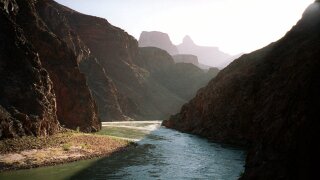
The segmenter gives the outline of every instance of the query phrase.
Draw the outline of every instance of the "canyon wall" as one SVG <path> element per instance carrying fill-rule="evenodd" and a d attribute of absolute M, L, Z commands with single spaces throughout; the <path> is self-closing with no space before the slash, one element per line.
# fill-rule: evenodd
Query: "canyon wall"
<path fill-rule="evenodd" d="M 112 25 L 105 19 L 82 14 L 59 4 L 51 0 L 33 0 L 29 1 L 17 0 L 1 0 L 1 27 L 11 27 L 11 29 L 1 29 L 3 42 L 1 48 L 1 81 L 5 86 L 1 87 L 1 132 L 4 138 L 25 135 L 38 135 L 53 134 L 59 131 L 62 127 L 80 130 L 86 132 L 98 131 L 101 127 L 100 121 L 106 121 L 154 119 L 167 118 L 171 114 L 175 112 L 196 93 L 197 89 L 205 85 L 216 73 L 206 73 L 192 66 L 185 69 L 185 75 L 177 77 L 171 76 L 177 83 L 182 82 L 181 88 L 187 89 L 188 96 L 177 93 L 164 80 L 159 78 L 163 74 L 177 70 L 172 58 L 167 52 L 156 48 L 139 48 L 137 40 L 123 30 Z M 18 57 L 32 62 L 32 68 L 23 63 L 19 64 Z M 25 72 L 35 68 L 32 77 L 28 77 Z M 34 83 L 35 88 L 21 89 L 23 87 L 32 86 Z M 16 78 L 14 82 L 9 82 L 8 77 Z M 10 132 L 5 131 L 6 127 L 11 128 Z M 21 112 L 19 119 L 15 116 Z M 5 37 L 7 33 L 12 36 Z M 14 70 L 14 64 L 18 65 Z M 32 109 L 37 109 L 35 113 Z"/>
<path fill-rule="evenodd" d="M 60 130 L 60 126 L 56 114 L 57 109 L 56 104 L 56 97 L 53 88 L 53 84 L 48 72 L 42 65 L 39 55 L 30 42 L 26 37 L 24 32 L 20 25 L 17 24 L 16 17 L 20 10 L 16 1 L 6 1 L 0 0 L 0 20 L 1 24 L 0 33 L 0 92 L 0 139 L 6 138 L 10 138 L 27 135 L 33 135 L 37 136 L 54 134 Z"/>
<path fill-rule="evenodd" d="M 160 74 L 174 66 L 174 63 L 167 63 L 173 59 L 168 53 L 159 49 L 147 48 L 139 48 L 137 40 L 123 30 L 110 24 L 107 20 L 92 16 L 82 14 L 51 1 L 47 1 L 50 3 L 43 3 L 37 7 L 50 26 L 52 31 L 59 35 L 76 54 L 78 54 L 77 58 L 80 65 L 80 69 L 87 77 L 89 87 L 97 103 L 99 111 L 99 115 L 102 121 L 110 121 L 140 119 L 157 119 L 166 118 L 172 113 L 178 110 L 188 99 L 182 99 L 173 91 L 164 86 L 152 77 L 156 70 Z M 57 23 L 52 23 L 52 19 L 58 16 L 67 24 L 67 28 L 61 28 L 61 24 Z M 188 84 L 185 84 L 185 88 L 192 86 L 197 87 L 192 89 L 193 95 L 203 83 L 199 83 L 193 86 L 195 79 Z M 202 74 L 208 78 L 199 79 L 199 82 L 207 82 L 215 74 L 206 73 Z M 69 29 L 64 32 L 60 29 Z M 69 38 L 70 34 L 74 37 Z M 188 78 L 181 77 L 183 80 Z"/>
<path fill-rule="evenodd" d="M 320 66 L 320 35 L 320 2 L 315 2 L 305 12 L 301 20 L 280 40 L 252 53 L 244 55 L 230 64 L 227 68 L 223 69 L 206 87 L 201 89 L 191 101 L 183 106 L 180 112 L 162 124 L 168 127 L 204 136 L 218 142 L 228 143 L 247 146 L 249 150 L 246 162 L 246 169 L 241 179 L 313 179 L 318 173 L 316 168 L 319 160 L 319 148 L 317 144 L 319 138 L 320 78 L 319 70 Z"/>
<path fill-rule="evenodd" d="M 15 56 L 15 49 L 5 50 L 4 48 L 1 52 L 7 54 L 7 57 L 11 57 L 11 66 L 16 66 L 16 71 L 11 72 L 16 78 L 13 84 L 17 90 L 23 88 L 23 83 L 32 82 L 23 80 L 29 78 L 35 78 L 43 81 L 33 83 L 36 89 L 30 89 L 30 92 L 16 91 L 11 91 L 11 95 L 5 94 L 1 95 L 1 99 L 5 99 L 11 96 L 29 98 L 29 103 L 27 99 L 24 103 L 22 99 L 14 101 L 5 101 L 5 108 L 13 106 L 19 111 L 24 108 L 31 109 L 39 109 L 35 112 L 29 111 L 23 115 L 30 125 L 28 126 L 39 126 L 38 133 L 26 133 L 36 135 L 52 134 L 57 131 L 59 124 L 63 127 L 74 129 L 78 128 L 82 131 L 87 132 L 98 131 L 101 126 L 97 113 L 97 109 L 86 82 L 86 77 L 80 72 L 76 54 L 72 49 L 68 47 L 67 40 L 62 39 L 50 29 L 52 24 L 47 23 L 37 8 L 41 3 L 45 4 L 51 1 L 36 1 L 9 0 L 3 1 L 2 18 L 10 19 L 12 27 L 11 39 L 21 39 L 23 45 L 28 44 L 28 48 L 15 47 L 17 51 L 29 55 L 25 59 L 31 58 L 34 62 L 38 60 L 39 65 L 33 64 L 41 72 L 30 77 L 26 74 L 25 76 L 19 72 L 30 67 L 23 63 L 19 63 L 19 58 Z M 60 25 L 62 31 L 65 25 L 64 20 L 60 17 L 52 17 L 50 23 Z M 40 108 L 36 107 L 36 103 L 31 103 L 32 98 L 39 103 L 44 103 L 45 107 Z M 17 45 L 13 40 L 6 44 L 6 46 Z M 12 8 L 12 4 L 16 4 L 14 13 L 10 12 Z M 42 111 L 49 111 L 50 116 L 40 112 Z M 30 93 L 40 94 L 32 97 Z M 9 26 L 8 23 L 0 26 L 5 27 Z M 41 122 L 42 121 L 47 121 L 48 126 Z M 46 103 L 37 99 L 44 99 Z M 6 58 L 1 58 L 2 63 Z M 33 58 L 31 54 L 36 54 Z M 25 128 L 24 124 L 21 128 Z M 5 21 L 0 22 L 5 24 Z"/>

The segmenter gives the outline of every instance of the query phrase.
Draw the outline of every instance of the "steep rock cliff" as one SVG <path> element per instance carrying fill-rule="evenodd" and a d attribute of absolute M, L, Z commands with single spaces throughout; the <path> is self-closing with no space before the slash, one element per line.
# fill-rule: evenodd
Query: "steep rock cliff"
<path fill-rule="evenodd" d="M 120 96 L 113 82 L 110 77 L 106 74 L 106 70 L 102 66 L 98 60 L 91 52 L 88 46 L 86 45 L 73 27 L 72 24 L 73 19 L 70 19 L 70 14 L 76 14 L 79 16 L 86 16 L 52 1 L 39 1 L 36 7 L 40 15 L 45 22 L 49 29 L 57 35 L 73 52 L 76 57 L 81 72 L 84 73 L 87 79 L 87 82 L 92 94 L 97 104 L 99 116 L 101 121 L 116 120 L 126 120 L 120 107 L 118 97 Z"/>
<path fill-rule="evenodd" d="M 194 94 L 199 87 L 204 85 L 214 74 L 206 73 L 193 66 L 176 65 L 170 55 L 165 51 L 155 48 L 138 48 L 138 41 L 121 29 L 113 26 L 105 19 L 82 14 L 59 4 L 51 0 L 18 1 L 21 10 L 17 16 L 17 22 L 25 32 L 27 38 L 34 47 L 40 58 L 43 67 L 47 70 L 52 81 L 57 104 L 57 113 L 58 119 L 63 126 L 74 129 L 78 127 L 83 131 L 97 131 L 100 127 L 97 115 L 104 121 L 139 119 L 155 119 L 166 118 L 177 110 L 192 96 L 181 93 L 175 93 L 175 89 L 168 85 L 168 81 L 160 78 L 162 73 L 168 73 L 168 78 L 175 79 L 175 83 L 182 83 L 180 89 L 186 89 L 187 94 Z M 176 69 L 179 73 L 174 77 Z M 96 100 L 97 106 L 92 99 Z"/>
<path fill-rule="evenodd" d="M 302 18 L 282 39 L 262 49 L 250 54 L 244 55 L 232 63 L 218 74 L 208 85 L 197 93 L 196 97 L 182 107 L 181 112 L 171 117 L 169 121 L 164 122 L 165 126 L 207 137 L 216 141 L 235 144 L 249 145 L 249 152 L 247 158 L 245 172 L 241 179 L 312 179 L 318 176 L 317 165 L 320 159 L 318 153 L 320 149 L 318 145 L 320 128 L 319 121 L 320 95 L 320 76 L 319 72 L 320 64 L 320 3 L 316 2 L 307 9 Z"/>
<path fill-rule="evenodd" d="M 49 15 L 59 14 L 69 27 L 69 31 L 62 31 L 61 26 L 57 26 L 56 23 L 49 26 L 52 31 L 61 36 L 61 39 L 71 39 L 68 34 L 72 34 L 75 40 L 66 41 L 69 47 L 80 47 L 74 52 L 90 52 L 79 56 L 80 69 L 85 73 L 88 80 L 88 84 L 97 102 L 100 116 L 103 121 L 126 120 L 133 118 L 138 119 L 155 119 L 164 118 L 175 112 L 186 100 L 181 98 L 158 82 L 151 76 L 155 71 L 159 72 L 174 66 L 174 63 L 171 56 L 167 53 L 158 49 L 150 48 L 139 48 L 138 43 L 134 38 L 121 29 L 113 26 L 107 20 L 100 18 L 82 14 L 53 2 L 49 6 L 41 7 L 44 18 L 51 22 L 53 17 Z M 184 87 L 193 86 L 193 82 Z M 195 93 L 197 90 L 192 88 L 191 92 Z M 206 83 L 209 79 L 210 78 L 206 78 Z M 56 11 L 60 13 L 53 13 Z"/>
<path fill-rule="evenodd" d="M 47 25 L 41 16 L 39 9 L 43 9 L 41 7 L 37 9 L 37 7 L 52 1 L 42 0 L 44 1 L 19 1 L 20 11 L 20 12 L 17 16 L 18 23 L 22 25 L 27 37 L 28 37 L 38 52 L 44 66 L 48 71 L 51 79 L 52 79 L 57 100 L 57 115 L 61 125 L 70 128 L 75 129 L 79 127 L 81 131 L 89 132 L 100 130 L 100 123 L 97 114 L 97 109 L 87 85 L 85 76 L 80 72 L 79 67 L 75 53 L 68 47 L 66 42 L 61 40 L 54 32 L 49 29 L 50 25 Z M 60 28 L 63 29 L 64 23 L 63 19 L 55 18 L 53 13 L 51 17 L 51 23 L 55 23 L 60 24 Z"/>
<path fill-rule="evenodd" d="M 130 97 L 135 96 L 136 91 L 140 91 L 144 88 L 141 84 L 143 81 L 142 76 L 143 70 L 134 64 L 133 62 L 137 55 L 138 51 L 137 41 L 121 29 L 113 26 L 106 20 L 101 18 L 85 15 L 66 8 L 61 8 L 61 5 L 54 5 L 60 7 L 72 30 L 74 31 L 90 50 L 91 59 L 95 59 L 94 62 L 91 60 L 80 61 L 81 69 L 85 72 L 89 72 L 86 68 L 91 63 L 90 67 L 96 67 L 90 74 L 85 74 L 91 78 L 88 79 L 90 88 L 93 92 L 95 98 L 98 103 L 100 116 L 103 121 L 122 120 L 129 120 L 131 118 L 139 117 L 140 113 L 137 104 Z"/>
<path fill-rule="evenodd" d="M 18 11 L 14 17 L 15 21 L 22 29 L 27 40 L 32 46 L 39 57 L 42 65 L 47 71 L 50 78 L 53 84 L 53 89 L 56 99 L 56 115 L 61 125 L 65 127 L 75 129 L 79 127 L 81 131 L 89 132 L 100 130 L 100 123 L 97 114 L 97 109 L 87 85 L 85 76 L 80 72 L 76 54 L 74 52 L 75 50 L 68 47 L 68 44 L 50 30 L 51 24 L 59 24 L 62 33 L 65 28 L 65 21 L 59 17 L 54 17 L 54 14 L 51 14 L 50 24 L 46 24 L 40 13 L 41 8 L 37 10 L 37 6 L 51 2 L 46 0 L 40 1 L 26 1 L 18 0 L 17 3 Z M 8 2 L 14 2 L 13 0 Z"/>
<path fill-rule="evenodd" d="M 60 128 L 56 113 L 56 99 L 53 89 L 53 85 L 48 73 L 41 64 L 39 56 L 26 37 L 22 28 L 16 22 L 16 17 L 20 9 L 15 1 L 8 1 L 0 0 L 0 20 L 1 24 L 0 33 L 0 116 L 0 139 L 9 138 L 26 135 L 33 135 L 37 136 L 44 135 L 50 135 L 56 133 Z"/>

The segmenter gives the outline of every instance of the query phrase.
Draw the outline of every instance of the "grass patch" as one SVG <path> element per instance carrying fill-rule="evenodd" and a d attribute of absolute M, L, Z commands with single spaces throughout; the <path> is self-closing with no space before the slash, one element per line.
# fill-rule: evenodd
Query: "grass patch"
<path fill-rule="evenodd" d="M 148 133 L 141 130 L 134 129 L 121 127 L 103 127 L 100 131 L 95 134 L 102 135 L 114 136 L 118 137 L 134 139 L 138 139 L 142 138 L 148 134 Z"/>
<path fill-rule="evenodd" d="M 69 151 L 71 148 L 71 144 L 70 143 L 66 143 L 62 145 L 63 150 L 65 151 Z"/>
<path fill-rule="evenodd" d="M 62 132 L 52 136 L 44 137 L 37 137 L 29 136 L 18 138 L 8 139 L 0 141 L 0 171 L 4 170 L 37 167 L 39 166 L 57 164 L 77 160 L 110 155 L 112 153 L 123 150 L 136 145 L 136 144 L 130 141 L 121 139 L 116 139 L 112 137 L 98 135 L 94 134 L 82 133 L 74 131 L 70 131 L 66 132 Z"/>
<path fill-rule="evenodd" d="M 71 132 L 65 132 L 63 133 L 59 133 L 55 135 L 46 137 L 42 137 L 26 136 L 18 138 L 7 139 L 3 140 L 0 141 L 0 153 L 20 152 L 24 150 L 37 149 L 41 149 L 51 147 L 58 147 L 63 144 L 70 142 L 71 138 L 75 135 Z"/>

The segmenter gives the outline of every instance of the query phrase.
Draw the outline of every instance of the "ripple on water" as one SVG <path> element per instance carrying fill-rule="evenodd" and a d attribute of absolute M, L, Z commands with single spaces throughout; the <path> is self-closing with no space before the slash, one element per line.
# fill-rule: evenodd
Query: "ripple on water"
<path fill-rule="evenodd" d="M 232 147 L 224 146 L 210 142 L 205 139 L 191 135 L 182 133 L 161 127 L 153 131 L 138 142 L 138 146 L 132 150 L 114 154 L 109 157 L 86 161 L 80 161 L 73 164 L 60 165 L 58 166 L 33 170 L 18 171 L 12 173 L 0 174 L 0 179 L 10 179 L 26 177 L 22 179 L 38 179 L 43 176 L 38 175 L 45 173 L 49 174 L 55 172 L 64 172 L 49 176 L 47 179 L 135 179 L 215 179 L 228 180 L 237 179 L 244 169 L 245 153 L 243 150 Z M 154 127 L 147 124 L 149 128 Z"/>

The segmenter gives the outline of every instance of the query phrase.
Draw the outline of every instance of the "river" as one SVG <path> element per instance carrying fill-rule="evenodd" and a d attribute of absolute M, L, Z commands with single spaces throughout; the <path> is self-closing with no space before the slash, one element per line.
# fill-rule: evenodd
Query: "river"
<path fill-rule="evenodd" d="M 68 179 L 165 179 L 205 179 L 228 180 L 238 179 L 244 168 L 245 158 L 246 154 L 242 149 L 210 142 L 208 140 L 192 135 L 183 133 L 162 127 L 160 127 L 160 121 L 149 121 L 143 123 L 139 122 L 109 123 L 104 123 L 106 132 L 113 132 L 116 136 L 126 138 L 132 139 L 137 141 L 138 146 L 128 151 L 113 154 L 109 157 L 86 160 L 60 165 L 49 167 L 44 167 L 26 170 L 22 170 L 0 173 L 0 179 L 34 180 L 41 179 L 51 180 Z M 121 133 L 117 130 L 126 129 Z M 135 131 L 141 131 L 140 135 Z M 126 137 L 126 133 L 131 136 Z M 109 131 L 108 128 L 114 128 Z M 134 133 L 130 132 L 134 129 Z"/>

